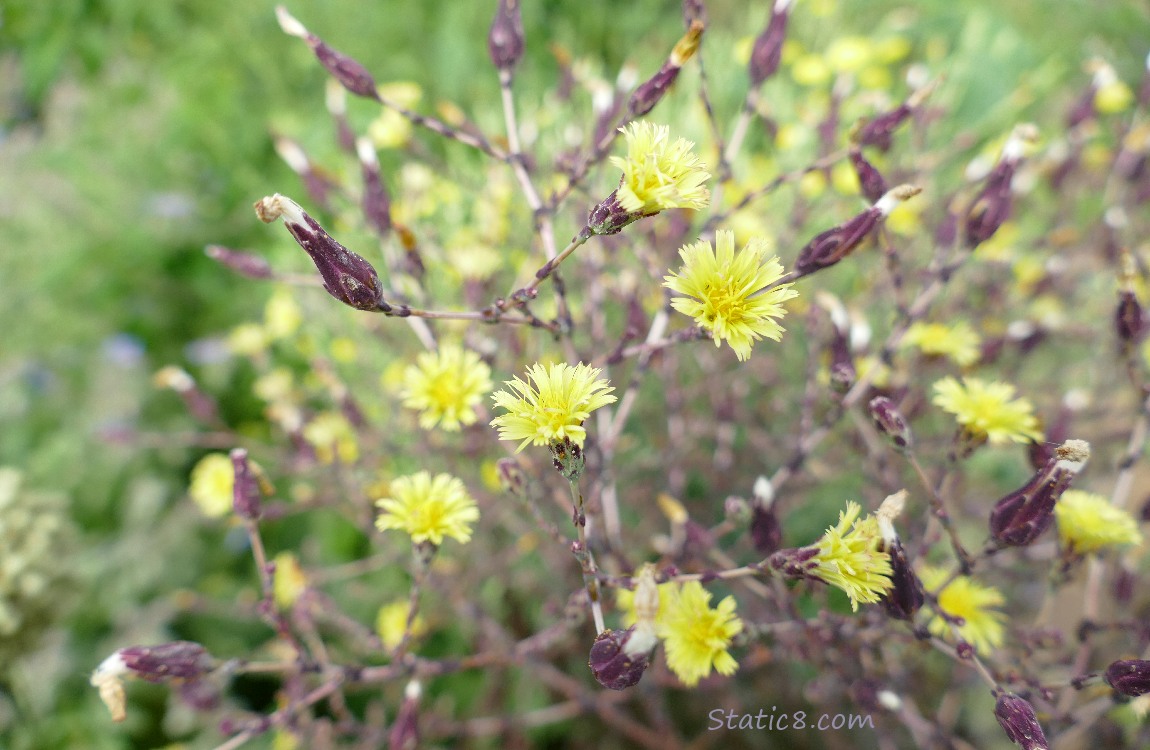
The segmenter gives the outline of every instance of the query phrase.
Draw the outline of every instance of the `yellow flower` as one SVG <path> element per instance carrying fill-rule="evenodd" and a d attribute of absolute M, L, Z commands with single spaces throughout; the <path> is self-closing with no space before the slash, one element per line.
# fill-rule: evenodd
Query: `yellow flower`
<path fill-rule="evenodd" d="M 629 627 L 636 624 L 638 618 L 635 603 L 635 590 L 621 588 L 616 591 L 616 605 L 621 611 L 623 627 Z M 672 582 L 666 582 L 657 585 L 659 596 L 659 605 L 654 619 L 656 624 L 663 623 L 667 610 L 667 603 L 679 585 Z"/>
<path fill-rule="evenodd" d="M 397 478 L 391 482 L 390 497 L 377 500 L 376 505 L 382 511 L 376 521 L 376 526 L 380 531 L 399 529 L 409 534 L 414 542 L 430 541 L 434 545 L 441 545 L 445 537 L 451 537 L 462 543 L 468 542 L 471 536 L 471 524 L 479 519 L 479 510 L 459 479 L 444 473 L 432 478 L 428 472 L 422 471 L 415 474 Z"/>
<path fill-rule="evenodd" d="M 387 651 L 392 651 L 399 645 L 403 638 L 410 609 L 408 599 L 402 599 L 380 607 L 376 619 L 376 631 Z M 410 638 L 415 640 L 427 632 L 427 627 L 423 617 L 417 614 L 412 623 L 410 631 Z"/>
<path fill-rule="evenodd" d="M 957 421 L 973 435 L 985 435 L 991 443 L 1040 441 L 1042 436 L 1030 402 L 1024 398 L 1015 398 L 1015 388 L 1009 384 L 998 382 L 988 382 L 975 378 L 964 378 L 961 384 L 950 376 L 933 384 L 935 393 L 932 403 L 955 416 Z"/>
<path fill-rule="evenodd" d="M 963 368 L 973 364 L 980 358 L 980 337 L 966 321 L 959 321 L 951 326 L 939 323 L 928 323 L 916 322 L 907 331 L 902 340 L 902 347 L 915 346 L 926 355 L 947 357 Z"/>
<path fill-rule="evenodd" d="M 435 352 L 425 352 L 418 357 L 417 364 L 408 366 L 404 373 L 403 406 L 420 411 L 420 427 L 432 430 L 437 424 L 447 431 L 458 431 L 461 425 L 470 425 L 476 421 L 475 407 L 480 403 L 483 395 L 491 389 L 490 370 L 477 354 L 456 345 L 443 345 Z"/>
<path fill-rule="evenodd" d="M 1131 90 L 1123 81 L 1113 80 L 1098 88 L 1094 96 L 1094 105 L 1099 112 L 1105 114 L 1112 114 L 1121 112 L 1128 108 L 1135 98 Z"/>
<path fill-rule="evenodd" d="M 822 538 L 813 545 L 818 551 L 809 563 L 814 565 L 808 574 L 843 590 L 850 598 L 853 610 L 857 611 L 858 603 L 876 603 L 892 585 L 890 578 L 892 571 L 889 555 L 879 549 L 881 535 L 876 517 L 869 515 L 861 522 L 857 521 L 861 508 L 856 502 L 848 501 L 845 511 L 840 512 L 838 525 L 828 529 Z"/>
<path fill-rule="evenodd" d="M 664 277 L 664 286 L 686 296 L 674 298 L 671 304 L 676 310 L 694 318 L 698 325 L 711 332 L 717 348 L 726 339 L 740 361 L 748 359 L 754 342 L 763 337 L 779 341 L 784 330 L 776 321 L 786 315 L 781 303 L 798 295 L 789 284 L 781 284 L 763 293 L 757 293 L 782 278 L 783 270 L 776 255 L 767 259 L 767 242 L 755 237 L 736 255 L 734 249 L 734 234 L 721 229 L 716 234 L 715 250 L 706 240 L 687 245 L 679 250 L 684 264 L 677 274 Z"/>
<path fill-rule="evenodd" d="M 859 36 L 845 36 L 835 39 L 828 47 L 826 53 L 826 59 L 829 66 L 837 72 L 850 72 L 857 71 L 869 63 L 874 55 L 873 43 L 867 38 Z"/>
<path fill-rule="evenodd" d="M 493 393 L 494 404 L 508 412 L 491 421 L 491 425 L 500 429 L 499 438 L 503 440 L 521 440 L 517 453 L 528 444 L 547 445 L 567 438 L 580 447 L 587 436 L 582 424 L 594 410 L 616 401 L 616 397 L 609 394 L 614 390 L 605 379 L 596 379 L 602 371 L 581 363 L 573 367 L 564 363 L 547 366 L 536 363 L 527 370 L 528 383 L 516 377 L 504 383 L 511 389 Z"/>
<path fill-rule="evenodd" d="M 230 333 L 227 340 L 228 349 L 234 354 L 242 356 L 255 356 L 265 351 L 268 345 L 268 333 L 261 325 L 253 323 L 247 323 L 236 326 Z"/>
<path fill-rule="evenodd" d="M 289 552 L 280 552 L 274 558 L 275 571 L 273 579 L 273 594 L 276 605 L 282 609 L 288 609 L 292 606 L 307 587 L 307 578 L 295 555 Z"/>
<path fill-rule="evenodd" d="M 1065 491 L 1055 506 L 1055 515 L 1062 546 L 1078 554 L 1096 552 L 1111 546 L 1142 544 L 1142 537 L 1136 520 L 1124 510 L 1114 506 L 1102 495 L 1074 489 Z"/>
<path fill-rule="evenodd" d="M 313 447 L 320 462 L 327 464 L 333 463 L 337 457 L 344 464 L 354 463 L 359 457 L 358 445 L 353 427 L 343 415 L 337 412 L 321 412 L 302 428 L 302 436 Z"/>
<path fill-rule="evenodd" d="M 272 296 L 265 305 L 264 316 L 266 334 L 272 339 L 281 339 L 289 337 L 297 331 L 302 321 L 302 312 L 289 291 L 285 289 L 279 289 Z"/>
<path fill-rule="evenodd" d="M 984 654 L 1002 644 L 1004 637 L 1004 614 L 992 608 L 1005 604 L 1005 598 L 996 588 L 980 584 L 968 577 L 959 576 L 937 593 L 938 605 L 948 615 L 962 620 L 956 627 L 962 639 L 972 644 L 976 650 Z M 926 590 L 932 590 L 943 583 L 949 575 L 945 570 L 927 567 L 920 570 L 920 577 Z M 936 635 L 943 637 L 951 633 L 950 624 L 937 614 L 928 624 L 929 630 Z"/>
<path fill-rule="evenodd" d="M 710 197 L 704 184 L 710 177 L 692 150 L 695 144 L 680 137 L 673 144 L 669 142 L 669 128 L 640 120 L 622 130 L 627 144 L 627 158 L 611 157 L 612 164 L 624 171 L 622 182 L 617 191 L 617 198 L 624 209 L 631 213 L 650 215 L 666 209 L 678 207 L 696 209 L 708 206 Z"/>
<path fill-rule="evenodd" d="M 735 599 L 728 595 L 713 609 L 708 605 L 712 595 L 696 580 L 665 590 L 660 586 L 660 615 L 656 622 L 656 633 L 664 641 L 668 665 L 685 685 L 692 687 L 714 670 L 723 675 L 733 674 L 739 665 L 728 651 L 731 639 L 743 629 L 742 621 L 735 615 Z"/>
<path fill-rule="evenodd" d="M 212 453 L 203 457 L 192 470 L 190 478 L 189 495 L 204 514 L 210 517 L 221 517 L 232 511 L 233 501 L 234 469 L 231 459 L 223 453 Z"/>

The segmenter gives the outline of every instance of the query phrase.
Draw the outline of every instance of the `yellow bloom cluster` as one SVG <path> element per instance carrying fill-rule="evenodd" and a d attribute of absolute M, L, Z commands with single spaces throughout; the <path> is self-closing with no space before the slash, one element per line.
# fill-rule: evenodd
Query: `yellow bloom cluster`
<path fill-rule="evenodd" d="M 1040 441 L 1042 437 L 1031 403 L 1024 398 L 1016 398 L 1014 386 L 999 382 L 986 382 L 977 378 L 963 378 L 962 384 L 950 376 L 934 384 L 935 395 L 931 402 L 955 416 L 959 424 L 975 435 L 986 436 L 991 443 Z"/>
<path fill-rule="evenodd" d="M 601 371 L 582 363 L 572 366 L 563 363 L 546 366 L 536 363 L 527 370 L 528 383 L 516 377 L 504 383 L 510 388 L 493 393 L 494 404 L 508 412 L 490 421 L 491 425 L 498 428 L 500 440 L 521 440 L 517 451 L 521 451 L 528 444 L 547 445 L 567 438 L 580 447 L 587 436 L 582 424 L 594 410 L 617 401 L 616 397 L 609 394 L 614 390 L 605 379 L 597 379 Z"/>
<path fill-rule="evenodd" d="M 764 337 L 779 341 L 784 330 L 777 321 L 786 315 L 782 303 L 798 295 L 791 284 L 781 284 L 766 291 L 761 291 L 780 280 L 785 273 L 776 255 L 767 257 L 768 249 L 765 239 L 753 238 L 739 253 L 735 253 L 733 232 L 721 230 L 716 233 L 714 248 L 705 240 L 684 246 L 679 252 L 684 264 L 676 274 L 665 277 L 663 285 L 684 296 L 674 298 L 671 303 L 676 310 L 694 318 L 698 325 L 711 332 L 716 348 L 726 339 L 740 361 L 748 360 L 754 342 Z"/>
<path fill-rule="evenodd" d="M 1080 490 L 1071 489 L 1064 492 L 1054 509 L 1060 539 L 1063 547 L 1077 554 L 1086 554 L 1100 551 L 1108 547 L 1141 544 L 1142 536 L 1136 520 L 1124 510 L 1116 507 L 1104 496 Z"/>
<path fill-rule="evenodd" d="M 977 362 L 980 357 L 980 338 L 971 326 L 963 320 L 949 326 L 939 323 L 927 323 L 917 322 L 908 329 L 901 342 L 903 347 L 915 346 L 926 355 L 947 357 L 961 367 L 967 367 Z"/>
<path fill-rule="evenodd" d="M 727 595 L 714 609 L 710 605 L 711 596 L 697 580 L 681 584 L 668 582 L 658 585 L 659 599 L 658 613 L 655 617 L 655 633 L 665 644 L 668 666 L 686 686 L 693 687 L 713 670 L 723 675 L 731 675 L 737 670 L 738 664 L 728 651 L 731 639 L 743 629 L 742 621 L 735 615 L 736 604 L 733 597 Z M 636 622 L 634 592 L 620 589 L 616 600 L 624 612 L 624 623 L 629 626 Z"/>
<path fill-rule="evenodd" d="M 302 436 L 313 447 L 320 462 L 326 464 L 332 464 L 337 458 L 341 463 L 348 464 L 354 463 L 359 458 L 359 450 L 355 430 L 349 421 L 339 412 L 329 411 L 318 414 L 302 428 Z"/>
<path fill-rule="evenodd" d="M 976 650 L 984 654 L 1003 644 L 1005 615 L 994 608 L 1005 604 L 1005 598 L 997 588 L 983 585 L 968 577 L 961 576 L 956 578 L 937 593 L 938 606 L 949 616 L 961 619 L 962 624 L 957 626 L 961 638 L 974 646 Z M 949 575 L 944 569 L 925 567 L 919 573 L 925 589 L 932 591 L 944 582 Z M 937 614 L 928 624 L 929 631 L 938 636 L 945 637 L 951 633 L 950 624 Z"/>
<path fill-rule="evenodd" d="M 816 566 L 808 574 L 844 591 L 850 598 L 853 610 L 857 611 L 858 603 L 876 603 L 892 585 L 890 578 L 892 571 L 889 554 L 879 550 L 881 535 L 877 520 L 872 514 L 858 522 L 861 506 L 849 500 L 845 511 L 840 512 L 838 526 L 830 527 L 814 546 L 819 551 L 811 561 Z"/>
<path fill-rule="evenodd" d="M 390 497 L 377 500 L 376 505 L 381 511 L 375 526 L 381 531 L 396 529 L 407 532 L 415 543 L 428 541 L 437 546 L 441 545 L 445 537 L 451 537 L 462 543 L 469 542 L 471 535 L 471 526 L 479 517 L 479 511 L 460 479 L 443 472 L 432 478 L 428 472 L 422 471 L 412 475 L 400 477 L 391 482 Z"/>
<path fill-rule="evenodd" d="M 408 366 L 404 373 L 403 406 L 420 411 L 420 427 L 431 430 L 438 425 L 446 431 L 458 431 L 461 426 L 473 424 L 476 420 L 475 408 L 480 402 L 483 395 L 491 389 L 490 370 L 475 352 L 450 344 L 440 346 L 436 352 L 425 352 L 418 357 L 416 364 Z"/>
<path fill-rule="evenodd" d="M 233 506 L 234 467 L 228 455 L 221 453 L 210 453 L 202 458 L 191 471 L 188 494 L 204 514 L 210 517 L 221 517 L 229 513 Z"/>
<path fill-rule="evenodd" d="M 402 641 L 410 610 L 409 601 L 405 598 L 383 606 L 379 609 L 376 619 L 376 631 L 387 651 L 393 651 Z M 412 623 L 411 627 L 410 638 L 415 639 L 420 637 L 427 632 L 427 626 L 423 617 L 417 614 Z"/>
<path fill-rule="evenodd" d="M 711 197 L 704 184 L 710 177 L 692 150 L 695 144 L 682 138 L 670 143 L 669 128 L 638 120 L 623 130 L 628 150 L 626 158 L 611 157 L 611 163 L 623 171 L 622 183 L 617 191 L 617 198 L 624 209 L 632 214 L 650 215 L 666 209 L 679 207 L 697 209 L 707 206 Z"/>

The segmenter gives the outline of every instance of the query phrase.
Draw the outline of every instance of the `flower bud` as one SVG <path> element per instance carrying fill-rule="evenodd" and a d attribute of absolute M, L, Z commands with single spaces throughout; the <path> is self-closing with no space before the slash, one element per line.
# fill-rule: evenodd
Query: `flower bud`
<path fill-rule="evenodd" d="M 142 679 L 152 682 L 161 682 L 171 680 L 192 680 L 200 677 L 215 669 L 215 660 L 201 644 L 187 641 L 178 641 L 152 646 L 135 646 L 119 650 L 112 658 L 118 657 L 127 671 Z"/>
<path fill-rule="evenodd" d="M 1031 703 L 1018 696 L 1010 693 L 1003 693 L 998 697 L 995 708 L 995 716 L 1010 740 L 1014 743 L 1020 745 L 1023 750 L 1049 750 L 1049 746 Z"/>
<path fill-rule="evenodd" d="M 360 160 L 363 185 L 362 209 L 367 222 L 380 237 L 385 237 L 392 227 L 390 196 L 382 180 L 378 158 L 374 147 L 369 139 L 362 138 L 355 141 L 356 153 Z"/>
<path fill-rule="evenodd" d="M 865 158 L 860 150 L 856 148 L 850 150 L 849 157 L 858 179 L 863 196 L 872 203 L 877 202 L 887 190 L 887 184 L 880 172 Z"/>
<path fill-rule="evenodd" d="M 1124 348 L 1139 343 L 1145 332 L 1145 319 L 1144 312 L 1133 291 L 1124 290 L 1119 292 L 1119 302 L 1116 310 L 1115 319 L 1116 329 L 1119 340 Z"/>
<path fill-rule="evenodd" d="M 750 534 L 753 545 L 757 552 L 765 556 L 772 554 L 780 549 L 782 538 L 781 524 L 774 509 L 774 490 L 768 478 L 760 475 L 755 481 L 752 492 Z"/>
<path fill-rule="evenodd" d="M 1084 466 L 1090 455 L 1089 443 L 1079 440 L 1068 440 L 1060 446 L 1045 467 L 1036 473 L 1024 486 L 1000 499 L 996 504 L 990 516 L 990 532 L 995 541 L 1004 546 L 1025 546 L 1030 544 L 1048 528 L 1053 520 L 1055 503 L 1070 485 L 1072 480 Z"/>
<path fill-rule="evenodd" d="M 624 630 L 606 630 L 598 635 L 590 651 L 588 664 L 595 678 L 603 687 L 613 690 L 624 690 L 638 683 L 649 664 L 649 651 L 634 654 L 628 653 L 630 644 L 635 634 L 635 626 Z"/>
<path fill-rule="evenodd" d="M 379 97 L 374 79 L 361 63 L 331 48 L 318 37 L 310 32 L 282 6 L 277 6 L 276 11 L 277 19 L 282 30 L 288 34 L 304 40 L 312 50 L 323 67 L 350 92 L 359 96 L 379 101 Z"/>
<path fill-rule="evenodd" d="M 697 51 L 704 28 L 703 21 L 696 20 L 691 23 L 689 30 L 676 44 L 669 58 L 655 75 L 638 87 L 632 96 L 628 105 L 632 117 L 640 117 L 648 113 L 663 97 L 677 78 L 681 68 Z"/>
<path fill-rule="evenodd" d="M 881 536 L 879 550 L 889 554 L 892 572 L 890 576 L 892 588 L 883 595 L 881 603 L 892 618 L 909 621 L 913 620 L 915 613 L 921 608 L 925 597 L 923 585 L 913 570 L 907 558 L 905 549 L 893 525 L 893 519 L 900 515 L 905 503 L 906 490 L 887 497 L 876 513 Z"/>
<path fill-rule="evenodd" d="M 793 0 L 775 0 L 767 26 L 755 40 L 748 65 L 748 71 L 752 88 L 756 88 L 778 70 L 789 17 L 789 11 Z"/>
<path fill-rule="evenodd" d="M 619 201 L 616 189 L 592 209 L 588 216 L 587 225 L 583 231 L 588 237 L 592 235 L 606 235 L 617 234 L 624 228 L 644 215 L 626 210 Z M 537 274 L 541 273 L 550 264 L 546 264 Z"/>
<path fill-rule="evenodd" d="M 794 265 L 796 278 L 836 264 L 851 252 L 901 203 L 919 193 L 922 189 L 909 185 L 901 185 L 885 193 L 872 207 L 840 225 L 817 235 L 802 249 Z"/>
<path fill-rule="evenodd" d="M 934 83 L 929 82 L 918 88 L 902 103 L 892 110 L 879 115 L 864 124 L 857 126 L 851 134 L 851 142 L 859 147 L 871 146 L 885 153 L 891 148 L 893 132 L 906 121 L 934 89 Z"/>
<path fill-rule="evenodd" d="M 254 279 L 270 279 L 274 275 L 269 263 L 261 257 L 254 254 L 240 251 L 217 245 L 207 245 L 204 253 L 209 257 L 235 272 L 243 276 Z"/>
<path fill-rule="evenodd" d="M 1119 660 L 1110 664 L 1105 673 L 1106 682 L 1118 692 L 1126 696 L 1137 697 L 1150 693 L 1150 660 Z"/>
<path fill-rule="evenodd" d="M 892 400 L 884 396 L 877 396 L 869 402 L 868 409 L 877 429 L 891 440 L 898 449 L 904 450 L 910 447 L 912 443 L 912 435 L 903 415 L 899 412 Z"/>
<path fill-rule="evenodd" d="M 389 731 L 387 747 L 393 750 L 415 750 L 419 745 L 418 712 L 419 702 L 422 691 L 421 683 L 417 680 L 413 680 L 405 687 L 403 701 Z"/>
<path fill-rule="evenodd" d="M 165 366 L 156 372 L 153 378 L 154 383 L 157 387 L 169 388 L 178 394 L 193 417 L 203 423 L 214 425 L 219 424 L 219 416 L 217 404 L 213 398 L 199 388 L 193 377 L 186 371 L 176 366 Z"/>
<path fill-rule="evenodd" d="M 1012 209 L 1012 195 L 1011 188 L 1013 177 L 1022 158 L 1025 145 L 1037 139 L 1037 130 L 1031 125 L 1018 125 L 1003 148 L 1000 160 L 987 177 L 983 189 L 972 203 L 965 220 L 965 240 L 968 247 L 973 248 L 992 237 L 1009 217 Z"/>
<path fill-rule="evenodd" d="M 240 447 L 231 451 L 230 456 L 233 466 L 234 473 L 233 492 L 233 509 L 236 515 L 247 520 L 255 520 L 259 518 L 261 511 L 261 492 L 257 478 L 248 459 L 248 452 Z"/>
<path fill-rule="evenodd" d="M 522 58 L 525 50 L 525 38 L 519 0 L 499 0 L 497 10 L 490 29 L 488 39 L 488 52 L 495 66 L 502 74 L 509 74 Z"/>
<path fill-rule="evenodd" d="M 356 309 L 375 312 L 392 312 L 392 307 L 384 300 L 378 275 L 371 264 L 333 239 L 313 218 L 306 214 L 298 204 L 284 196 L 277 194 L 262 199 L 255 204 L 256 215 L 267 224 L 281 217 L 288 230 L 313 261 L 322 278 L 325 289 L 338 300 Z"/>

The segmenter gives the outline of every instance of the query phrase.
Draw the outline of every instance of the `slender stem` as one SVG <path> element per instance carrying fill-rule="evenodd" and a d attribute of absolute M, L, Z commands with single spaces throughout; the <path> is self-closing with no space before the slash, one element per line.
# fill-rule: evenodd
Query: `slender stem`
<path fill-rule="evenodd" d="M 572 479 L 568 482 L 574 510 L 573 519 L 577 530 L 579 549 L 575 554 L 581 566 L 597 634 L 605 631 L 605 623 L 602 611 L 600 586 L 596 574 L 597 570 L 593 555 L 587 543 L 586 524 L 583 495 L 578 487 L 578 480 Z"/>

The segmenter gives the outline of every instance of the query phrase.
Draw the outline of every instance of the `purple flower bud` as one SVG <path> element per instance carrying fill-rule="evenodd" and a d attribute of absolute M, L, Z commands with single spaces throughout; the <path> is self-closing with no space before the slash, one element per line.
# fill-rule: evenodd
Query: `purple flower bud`
<path fill-rule="evenodd" d="M 422 691 L 421 684 L 417 681 L 413 680 L 406 686 L 403 700 L 389 733 L 387 747 L 391 750 L 415 750 L 419 745 L 418 708 Z"/>
<path fill-rule="evenodd" d="M 772 507 L 764 507 L 759 504 L 755 504 L 752 509 L 750 531 L 752 542 L 756 551 L 765 556 L 770 555 L 780 549 L 782 538 L 782 531 L 780 522 Z"/>
<path fill-rule="evenodd" d="M 637 638 L 635 626 L 624 630 L 606 630 L 598 635 L 590 651 L 588 664 L 596 679 L 603 687 L 613 690 L 624 690 L 638 683 L 649 664 L 650 649 L 656 644 L 650 642 L 648 648 L 636 654 L 628 653 L 633 636 Z"/>
<path fill-rule="evenodd" d="M 1068 440 L 1061 445 L 1044 468 L 1036 473 L 1024 486 L 1000 499 L 996 504 L 990 516 L 990 529 L 992 537 L 1001 545 L 1012 546 L 1025 546 L 1030 544 L 1052 524 L 1055 503 L 1070 485 L 1072 480 L 1083 467 L 1090 456 L 1089 444 L 1080 440 Z"/>
<path fill-rule="evenodd" d="M 897 537 L 892 541 L 884 541 L 881 547 L 890 557 L 892 572 L 890 578 L 893 586 L 882 598 L 881 603 L 892 618 L 909 621 L 913 620 L 915 614 L 921 607 L 924 601 L 924 589 L 920 580 L 913 570 L 907 558 L 905 549 Z"/>
<path fill-rule="evenodd" d="M 631 223 L 643 217 L 643 214 L 629 212 L 619 202 L 617 196 L 617 190 L 615 190 L 591 210 L 584 231 L 588 236 L 595 235 L 607 235 L 616 234 Z M 551 269 L 546 265 L 537 272 L 537 276 L 546 270 L 549 274 Z"/>
<path fill-rule="evenodd" d="M 920 192 L 919 188 L 908 185 L 901 185 L 887 192 L 870 208 L 838 226 L 817 235 L 801 250 L 794 266 L 796 278 L 836 264 L 854 250 L 897 205 Z"/>
<path fill-rule="evenodd" d="M 356 141 L 356 151 L 360 161 L 363 184 L 362 209 L 368 223 L 380 237 L 386 236 L 392 227 L 390 196 L 382 180 L 378 158 L 370 140 L 364 138 Z"/>
<path fill-rule="evenodd" d="M 327 71 L 350 92 L 359 96 L 379 101 L 379 97 L 374 79 L 361 63 L 335 50 L 309 31 L 283 7 L 276 7 L 277 19 L 283 31 L 288 34 L 304 40 Z"/>
<path fill-rule="evenodd" d="M 1009 217 L 1012 209 L 1012 180 L 1023 155 L 1024 144 L 1037 138 L 1035 127 L 1028 125 L 1017 126 L 1005 145 L 1000 160 L 987 177 L 983 189 L 973 202 L 967 214 L 964 227 L 966 244 L 972 249 L 992 237 Z"/>
<path fill-rule="evenodd" d="M 865 158 L 859 149 L 851 149 L 849 156 L 850 160 L 859 181 L 863 196 L 872 203 L 877 202 L 887 190 L 887 184 L 879 171 Z"/>
<path fill-rule="evenodd" d="M 748 65 L 748 71 L 752 88 L 757 87 L 776 72 L 779 66 L 789 18 L 789 11 L 792 0 L 775 0 L 767 26 L 755 40 Z"/>
<path fill-rule="evenodd" d="M 878 396 L 870 401 L 868 408 L 877 429 L 886 436 L 900 449 L 906 449 L 911 445 L 912 435 L 903 415 L 899 412 L 892 400 L 884 396 Z"/>
<path fill-rule="evenodd" d="M 215 660 L 201 644 L 187 641 L 177 641 L 153 646 L 136 646 L 123 649 L 117 652 L 125 667 L 138 677 L 151 682 L 160 682 L 174 679 L 189 680 L 203 676 L 215 668 Z"/>
<path fill-rule="evenodd" d="M 847 332 L 834 325 L 830 347 L 830 359 L 829 372 L 832 389 L 841 394 L 846 393 L 854 383 L 857 377 L 857 373 L 851 353 Z"/>
<path fill-rule="evenodd" d="M 235 476 L 233 484 L 233 510 L 239 517 L 249 520 L 255 520 L 259 518 L 261 511 L 261 493 L 258 480 L 253 471 L 250 464 L 247 451 L 240 447 L 231 451 L 230 455 L 232 462 Z"/>
<path fill-rule="evenodd" d="M 356 309 L 374 312 L 391 312 L 393 308 L 384 300 L 378 275 L 371 264 L 333 239 L 313 218 L 306 214 L 298 204 L 282 195 L 277 194 L 262 199 L 255 204 L 256 215 L 267 224 L 281 217 L 289 231 L 311 258 L 322 278 L 325 289 L 338 300 Z"/>
<path fill-rule="evenodd" d="M 1018 696 L 1010 693 L 1003 693 L 998 698 L 995 708 L 995 716 L 1008 737 L 1012 742 L 1021 746 L 1023 750 L 1049 750 L 1049 746 L 1031 703 Z"/>
<path fill-rule="evenodd" d="M 870 146 L 884 152 L 888 151 L 892 145 L 892 134 L 912 113 L 912 108 L 906 103 L 902 103 L 893 110 L 881 114 L 863 125 L 853 134 L 852 139 L 859 147 Z"/>
<path fill-rule="evenodd" d="M 210 258 L 220 263 L 235 272 L 243 276 L 254 279 L 269 279 L 274 275 L 269 263 L 261 257 L 253 254 L 228 248 L 220 245 L 208 245 L 205 249 L 205 254 Z"/>
<path fill-rule="evenodd" d="M 503 73 L 510 73 L 520 60 L 525 50 L 525 38 L 519 0 L 499 0 L 498 7 L 489 32 L 488 41 L 488 50 L 495 67 Z"/>
<path fill-rule="evenodd" d="M 1127 348 L 1139 342 L 1145 333 L 1145 319 L 1144 312 L 1133 291 L 1125 290 L 1119 292 L 1119 301 L 1115 316 L 1116 329 L 1119 340 L 1123 347 Z"/>
<path fill-rule="evenodd" d="M 636 89 L 629 102 L 629 107 L 632 117 L 640 117 L 648 113 L 663 97 L 677 78 L 681 68 L 697 51 L 704 28 L 703 21 L 697 20 L 691 23 L 687 33 L 678 41 L 668 59 L 654 76 Z"/>
<path fill-rule="evenodd" d="M 1132 697 L 1137 697 L 1150 693 L 1150 660 L 1118 660 L 1109 665 L 1105 673 L 1105 678 L 1108 684 L 1121 694 Z"/>

